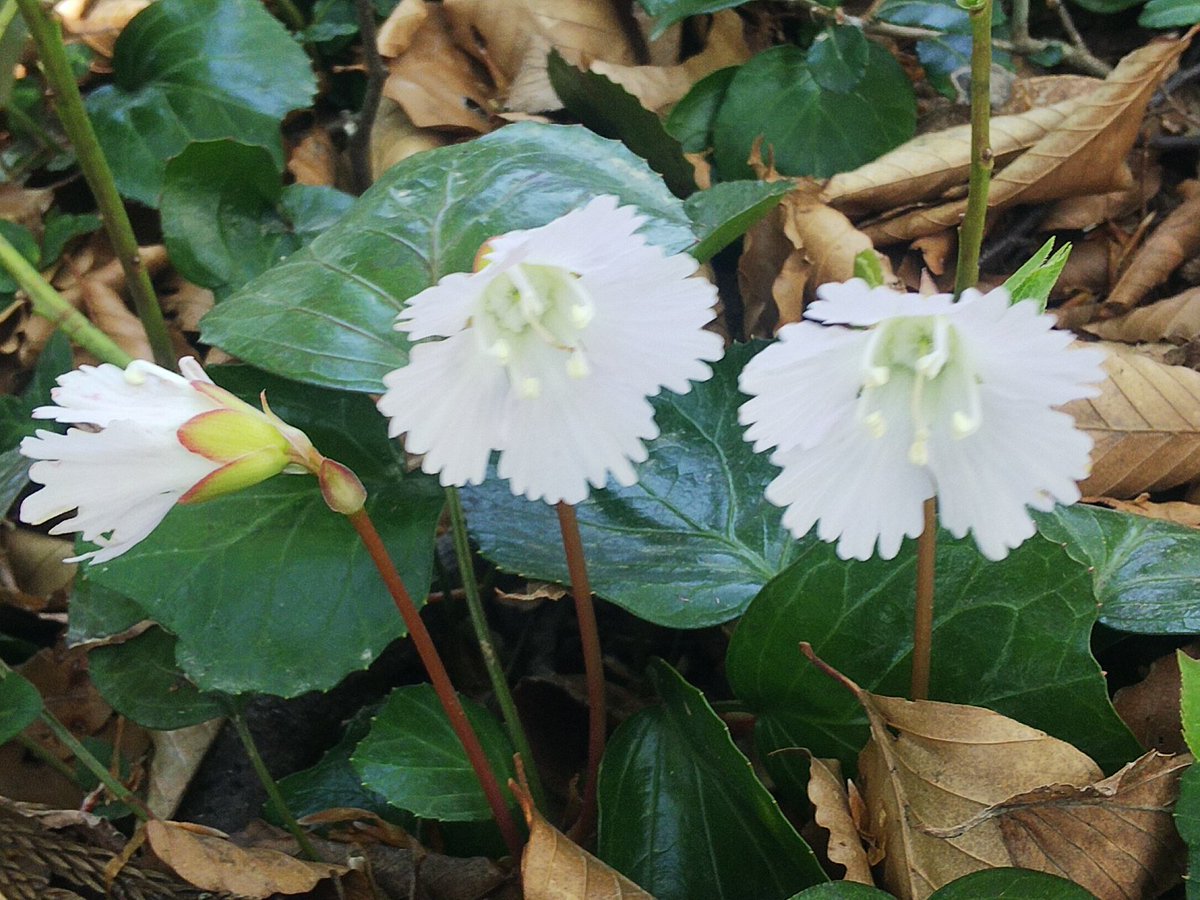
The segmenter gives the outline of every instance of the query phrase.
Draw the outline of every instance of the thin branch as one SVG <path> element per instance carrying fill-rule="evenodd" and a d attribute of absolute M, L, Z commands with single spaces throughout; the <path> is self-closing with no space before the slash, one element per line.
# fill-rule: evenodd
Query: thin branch
<path fill-rule="evenodd" d="M 986 221 L 990 180 L 994 162 L 990 145 L 990 126 L 991 104 L 990 93 L 992 0 L 981 0 L 979 5 L 968 10 L 972 32 L 971 79 L 970 91 L 971 143 L 969 185 L 967 206 L 959 232 L 959 242 L 955 289 L 956 296 L 969 287 L 975 286 L 979 279 L 979 258 Z"/>
<path fill-rule="evenodd" d="M 377 42 L 377 32 L 371 0 L 355 0 L 355 4 L 367 73 L 367 84 L 362 107 L 356 121 L 349 148 L 356 188 L 360 193 L 368 188 L 372 182 L 370 143 L 375 117 L 382 97 L 383 86 L 388 76 L 388 72 L 378 51 Z"/>

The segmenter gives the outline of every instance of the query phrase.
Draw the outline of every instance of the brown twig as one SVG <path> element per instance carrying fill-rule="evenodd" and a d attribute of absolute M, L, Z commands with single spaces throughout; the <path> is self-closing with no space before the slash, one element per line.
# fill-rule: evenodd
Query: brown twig
<path fill-rule="evenodd" d="M 360 193 L 366 190 L 372 183 L 370 152 L 371 133 L 388 73 L 377 48 L 377 32 L 371 0 L 354 0 L 367 71 L 367 84 L 362 107 L 355 123 L 355 130 L 350 140 L 349 149 L 356 190 Z"/>

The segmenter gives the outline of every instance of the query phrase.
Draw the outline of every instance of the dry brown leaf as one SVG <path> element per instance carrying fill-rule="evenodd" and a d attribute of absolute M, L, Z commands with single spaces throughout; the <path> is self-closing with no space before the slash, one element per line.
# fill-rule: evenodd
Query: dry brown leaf
<path fill-rule="evenodd" d="M 1085 330 L 1106 340 L 1134 343 L 1162 340 L 1178 343 L 1185 343 L 1200 337 L 1200 288 L 1193 288 L 1182 293 L 1130 311 L 1124 315 L 1086 325 Z"/>
<path fill-rule="evenodd" d="M 157 817 L 168 818 L 173 815 L 192 778 L 222 726 L 224 719 L 215 719 L 180 729 L 150 733 L 155 748 L 149 775 L 146 805 Z"/>
<path fill-rule="evenodd" d="M 26 188 L 12 181 L 6 181 L 0 185 L 0 219 L 22 225 L 39 234 L 42 226 L 43 217 L 54 203 L 54 192 L 45 188 Z"/>
<path fill-rule="evenodd" d="M 1180 265 L 1200 252 L 1200 193 L 1188 198 L 1164 219 L 1136 252 L 1102 305 L 1102 314 L 1113 316 L 1126 312 L 1139 302 L 1152 290 L 1167 279 Z"/>
<path fill-rule="evenodd" d="M 648 110 L 663 113 L 680 100 L 697 81 L 719 69 L 744 63 L 752 55 L 744 37 L 742 19 L 730 9 L 714 13 L 703 51 L 676 65 L 627 66 L 601 60 L 591 63 L 591 71 L 604 75 L 619 84 L 636 97 Z"/>
<path fill-rule="evenodd" d="M 449 137 L 431 129 L 417 128 L 398 104 L 387 98 L 381 98 L 371 133 L 370 152 L 372 180 L 377 180 L 381 174 L 393 165 L 417 153 L 443 146 L 449 142 Z"/>
<path fill-rule="evenodd" d="M 395 57 L 407 50 L 429 15 L 429 4 L 424 0 L 401 0 L 377 30 L 376 46 L 380 55 L 385 58 Z"/>
<path fill-rule="evenodd" d="M 528 792 L 511 780 L 508 784 L 520 804 L 531 834 L 521 858 L 521 871 L 525 900 L 636 900 L 653 900 L 652 896 L 631 881 L 584 850 L 552 826 L 538 813 Z"/>
<path fill-rule="evenodd" d="M 1173 650 L 1153 662 L 1144 680 L 1118 690 L 1113 698 L 1113 705 L 1121 718 L 1144 748 L 1168 754 L 1185 752 L 1187 748 L 1183 738 L 1180 705 L 1181 680 L 1177 652 Z M 1181 649 L 1193 658 L 1200 658 L 1200 642 L 1194 642 Z"/>
<path fill-rule="evenodd" d="M 164 287 L 160 294 L 160 299 L 164 311 L 181 331 L 194 333 L 200 331 L 200 319 L 215 305 L 215 298 L 211 291 L 187 281 L 176 275 Z"/>
<path fill-rule="evenodd" d="M 771 337 L 779 321 L 774 290 L 776 281 L 795 250 L 783 232 L 781 210 L 777 207 L 747 231 L 743 240 L 743 251 L 738 261 L 738 282 L 743 311 L 743 332 L 746 337 Z"/>
<path fill-rule="evenodd" d="M 1042 232 L 1088 229 L 1105 222 L 1117 220 L 1142 208 L 1160 190 L 1162 178 L 1161 166 L 1150 163 L 1144 152 L 1136 150 L 1130 156 L 1128 163 L 1134 182 L 1128 188 L 1106 193 L 1066 198 L 1057 202 L 1039 226 Z"/>
<path fill-rule="evenodd" d="M 53 7 L 61 21 L 66 34 L 76 36 L 104 58 L 111 60 L 116 39 L 129 21 L 150 4 L 151 0 L 62 0 Z"/>
<path fill-rule="evenodd" d="M 287 169 L 299 184 L 315 186 L 334 186 L 337 182 L 338 154 L 330 134 L 324 127 L 313 126 L 297 143 L 288 156 Z"/>
<path fill-rule="evenodd" d="M 851 810 L 849 797 L 839 761 L 811 758 L 807 794 L 814 808 L 814 821 L 830 833 L 826 854 L 830 861 L 845 867 L 844 880 L 874 886 L 870 863 Z"/>
<path fill-rule="evenodd" d="M 901 897 L 922 900 L 943 884 L 980 869 L 1013 865 L 997 825 L 988 822 L 960 837 L 933 837 L 928 830 L 956 826 L 996 803 L 1047 784 L 1089 785 L 1103 775 L 1097 765 L 1081 751 L 1040 731 L 986 709 L 931 701 L 911 701 L 871 694 L 814 658 L 806 644 L 800 647 L 819 666 L 853 692 L 869 718 L 871 738 L 859 757 L 860 784 L 870 817 L 870 829 L 884 852 L 882 876 L 885 888 Z"/>
<path fill-rule="evenodd" d="M 1085 194 L 1109 192 L 1129 186 L 1133 180 L 1125 161 L 1141 126 L 1142 116 L 1151 95 L 1188 45 L 1189 39 L 1156 41 L 1127 55 L 1096 90 L 1082 98 L 1073 113 L 992 178 L 988 201 L 991 210 Z M 965 199 L 932 208 L 906 213 L 864 229 L 877 245 L 898 243 L 958 225 L 965 208 Z"/>
<path fill-rule="evenodd" d="M 58 592 L 63 591 L 72 583 L 78 564 L 62 562 L 74 552 L 74 541 L 23 528 L 16 528 L 4 534 L 4 548 L 6 559 L 15 582 L 14 587 L 27 597 L 40 599 L 37 610 L 44 609 L 49 598 Z"/>
<path fill-rule="evenodd" d="M 1102 83 L 1102 79 L 1091 76 L 1077 75 L 1045 75 L 1014 79 L 1010 87 L 1009 98 L 1002 111 L 1007 114 L 1017 114 L 1037 108 L 1044 108 L 1066 100 L 1077 98 L 1089 93 Z"/>
<path fill-rule="evenodd" d="M 1082 885 L 1100 900 L 1139 900 L 1157 896 L 1181 878 L 1186 850 L 1174 827 L 1172 812 L 1179 790 L 1179 778 L 1192 761 L 1191 755 L 1167 756 L 1151 751 L 1110 777 L 1091 785 L 1052 784 L 1006 799 L 959 826 L 938 833 L 964 840 L 980 828 L 998 826 L 1014 866 L 1053 873 Z"/>
<path fill-rule="evenodd" d="M 1091 475 L 1079 486 L 1085 495 L 1127 498 L 1146 491 L 1165 490 L 1200 478 L 1200 372 L 1180 366 L 1167 366 L 1150 359 L 1121 344 L 1102 343 L 1109 355 L 1104 365 L 1108 378 L 1100 386 L 1100 396 L 1073 401 L 1063 407 L 1094 440 Z"/>
<path fill-rule="evenodd" d="M 1084 502 L 1092 503 L 1135 515 L 1166 521 L 1194 528 L 1200 528 L 1200 504 L 1186 501 L 1172 501 L 1156 502 L 1149 499 L 1149 494 L 1143 493 L 1130 501 L 1107 497 L 1085 497 Z"/>
<path fill-rule="evenodd" d="M 84 279 L 81 283 L 83 302 L 90 320 L 122 349 L 132 357 L 149 360 L 154 358 L 144 327 L 137 315 L 128 308 L 123 298 L 114 290 L 98 280 Z"/>
<path fill-rule="evenodd" d="M 157 856 L 181 878 L 204 890 L 225 891 L 248 898 L 266 898 L 276 893 L 288 895 L 311 891 L 321 880 L 346 872 L 345 867 L 301 860 L 272 849 L 238 847 L 219 833 L 182 823 L 153 819 L 144 826 L 147 842 Z"/>

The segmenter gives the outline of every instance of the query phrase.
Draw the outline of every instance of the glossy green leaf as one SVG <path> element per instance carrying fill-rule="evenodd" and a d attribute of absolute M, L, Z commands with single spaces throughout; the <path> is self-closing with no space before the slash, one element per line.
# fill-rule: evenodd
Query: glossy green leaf
<path fill-rule="evenodd" d="M 1200 900 L 1200 769 L 1193 765 L 1184 772 L 1180 781 L 1180 793 L 1175 805 L 1174 816 L 1176 827 L 1188 850 L 1187 870 L 1188 874 L 1185 880 L 1187 900 Z"/>
<path fill-rule="evenodd" d="M 1076 883 L 1049 873 L 1016 868 L 1003 867 L 982 870 L 962 877 L 940 888 L 931 895 L 929 900 L 1014 900 L 1018 898 L 1036 898 L 1040 900 L 1096 900 L 1091 893 Z"/>
<path fill-rule="evenodd" d="M 1138 4 L 1142 0 L 1072 0 L 1076 5 L 1093 12 L 1104 14 L 1114 13 L 1129 8 Z"/>
<path fill-rule="evenodd" d="M 146 728 L 157 730 L 171 730 L 199 723 L 226 714 L 225 700 L 219 695 L 201 692 L 180 671 L 175 661 L 176 638 L 156 626 L 133 638 L 91 650 L 88 655 L 90 677 L 100 693 L 117 711 Z"/>
<path fill-rule="evenodd" d="M 401 619 L 349 521 L 327 509 L 313 477 L 282 475 L 247 490 L 201 504 L 176 507 L 148 538 L 117 559 L 89 567 L 88 576 L 100 585 L 126 595 L 180 639 L 175 656 L 186 676 L 202 689 L 233 694 L 260 692 L 289 696 L 334 685 L 349 672 L 367 667 L 389 641 L 403 634 Z M 250 399 L 265 387 L 274 412 L 306 432 L 320 451 L 356 470 L 369 492 L 367 507 L 414 599 L 424 598 L 430 579 L 433 532 L 443 504 L 441 492 L 430 478 L 405 474 L 397 448 L 386 438 L 386 423 L 367 398 L 324 391 L 282 381 L 240 366 L 211 372 L 215 379 Z"/>
<path fill-rule="evenodd" d="M 113 53 L 114 83 L 90 92 L 85 103 L 119 188 L 123 195 L 152 206 L 157 204 L 165 162 L 182 152 L 189 142 L 226 139 L 265 147 L 280 172 L 284 162 L 279 123 L 289 111 L 308 106 L 317 86 L 306 55 L 281 24 L 256 0 L 158 0 L 133 18 L 120 34 Z"/>
<path fill-rule="evenodd" d="M 1200 632 L 1200 601 L 1195 590 L 1200 576 L 1200 534 L 1196 530 L 1159 520 L 1079 504 L 1034 515 L 1041 535 L 1064 544 L 1069 556 L 1091 568 L 1096 602 L 1099 606 L 1099 622 L 1122 631 L 1151 634 L 1192 634 Z"/>
<path fill-rule="evenodd" d="M 705 262 L 726 246 L 730 244 L 771 211 L 793 187 L 791 182 L 782 180 L 773 182 L 759 181 L 735 181 L 716 184 L 709 189 L 695 193 L 685 201 L 685 208 L 693 223 L 693 228 L 701 241 L 689 252 L 701 262 Z"/>
<path fill-rule="evenodd" d="M 0 219 L 0 235 L 11 244 L 24 259 L 36 268 L 39 264 L 41 259 L 40 248 L 37 241 L 27 227 L 14 222 Z M 6 268 L 0 266 L 0 294 L 11 294 L 18 289 L 18 285 Z"/>
<path fill-rule="evenodd" d="M 160 203 L 164 240 L 173 263 L 184 277 L 223 296 L 270 268 L 333 225 L 352 204 L 352 197 L 334 189 L 294 185 L 283 188 L 274 160 L 264 148 L 224 140 L 193 143 L 167 164 Z"/>
<path fill-rule="evenodd" d="M 879 900 L 879 898 L 892 898 L 892 895 L 871 886 L 845 881 L 835 881 L 813 886 L 795 895 L 788 900 Z"/>
<path fill-rule="evenodd" d="M 911 138 L 915 131 L 916 107 L 912 87 L 896 59 L 879 44 L 870 43 L 866 69 L 851 93 L 826 90 L 815 79 L 806 52 L 792 45 L 781 45 L 758 54 L 737 70 L 718 111 L 714 131 L 714 162 L 722 180 L 750 177 L 749 159 L 755 140 L 762 136 L 761 153 L 764 159 L 772 158 L 777 170 L 783 174 L 825 177 L 858 167 Z"/>
<path fill-rule="evenodd" d="M 807 640 L 818 656 L 871 692 L 904 697 L 910 688 L 915 562 L 914 544 L 910 540 L 895 560 L 843 561 L 828 543 L 806 543 L 793 563 L 752 601 L 731 640 L 726 669 L 734 693 L 757 714 L 756 745 L 782 788 L 802 798 L 808 763 L 794 752 L 769 756 L 776 749 L 803 747 L 820 757 L 836 757 L 851 769 L 868 734 L 865 716 L 854 697 L 805 660 L 797 646 Z M 1096 611 L 1087 571 L 1053 543 L 1034 536 L 1000 563 L 984 560 L 970 539 L 952 540 L 942 534 L 938 543 L 933 640 L 931 699 L 987 707 L 1080 747 L 1109 772 L 1138 755 L 1139 748 L 1109 703 L 1105 681 L 1088 645 Z"/>
<path fill-rule="evenodd" d="M 601 194 L 614 194 L 649 218 L 643 230 L 649 241 L 677 253 L 696 242 L 685 212 L 657 175 L 624 147 L 577 126 L 551 126 L 527 123 L 509 126 L 473 141 L 412 156 L 386 172 L 335 226 L 213 310 L 203 320 L 203 339 L 258 367 L 303 382 L 366 392 L 379 392 L 383 375 L 407 362 L 408 341 L 391 326 L 404 301 L 449 273 L 470 270 L 479 247 L 490 237 L 512 230 L 542 225 Z"/>
<path fill-rule="evenodd" d="M 1142 28 L 1165 28 L 1184 27 L 1200 22 L 1200 4 L 1193 0 L 1149 0 L 1139 16 L 1138 23 Z"/>
<path fill-rule="evenodd" d="M 598 856 L 661 900 L 687 900 L 698 897 L 783 898 L 807 886 L 828 880 L 810 848 L 794 830 L 702 694 L 665 663 L 656 659 L 648 671 L 662 704 L 637 713 L 619 727 L 607 746 L 598 784 L 600 806 Z"/>
<path fill-rule="evenodd" d="M 1014 303 L 1031 300 L 1038 304 L 1039 310 L 1044 311 L 1050 294 L 1053 289 L 1070 254 L 1072 246 L 1068 241 L 1054 251 L 1054 238 L 1050 238 L 1035 252 L 1033 256 L 1006 280 L 1003 285 L 1010 293 L 1010 302 Z"/>
<path fill-rule="evenodd" d="M 74 238 L 93 233 L 101 227 L 101 219 L 98 215 L 88 214 L 67 214 L 54 210 L 45 217 L 42 238 L 41 259 L 47 263 L 58 260 L 67 244 Z"/>
<path fill-rule="evenodd" d="M 21 675 L 10 670 L 0 669 L 0 743 L 5 743 L 18 735 L 39 717 L 43 706 L 41 695 L 34 685 Z"/>
<path fill-rule="evenodd" d="M 843 93 L 851 92 L 866 74 L 869 58 L 870 43 L 858 26 L 830 26 L 820 33 L 809 50 L 808 63 L 813 79 L 825 90 Z"/>
<path fill-rule="evenodd" d="M 640 4 L 646 12 L 656 20 L 650 36 L 652 40 L 658 38 L 669 26 L 690 16 L 713 12 L 742 5 L 749 0 L 639 0 Z"/>
<path fill-rule="evenodd" d="M 693 166 L 684 157 L 680 143 L 668 133 L 658 115 L 642 106 L 641 102 L 620 85 L 599 73 L 582 71 L 564 60 L 557 50 L 552 50 L 547 61 L 547 73 L 554 89 L 565 108 L 591 130 L 605 137 L 619 140 L 648 163 L 651 168 L 661 175 L 672 192 L 684 198 L 696 190 Z"/>
<path fill-rule="evenodd" d="M 491 818 L 491 811 L 479 782 L 430 684 L 399 687 L 389 697 L 351 759 L 365 786 L 379 793 L 393 805 L 421 817 L 449 821 L 476 821 Z M 513 751 L 500 723 L 475 702 L 462 698 L 464 709 L 501 784 L 515 776 L 512 760 Z"/>
<path fill-rule="evenodd" d="M 97 584 L 89 577 L 90 571 L 87 567 L 82 567 L 77 576 L 70 602 L 67 641 L 70 645 L 95 641 L 114 636 L 126 631 L 146 618 L 146 613 L 137 603 L 121 594 Z"/>
<path fill-rule="evenodd" d="M 1181 676 L 1181 714 L 1183 735 L 1189 749 L 1195 757 L 1200 749 L 1200 660 L 1196 660 L 1181 651 L 1177 651 L 1176 655 Z"/>
<path fill-rule="evenodd" d="M 664 123 L 666 130 L 680 142 L 683 151 L 691 153 L 701 153 L 713 145 L 712 135 L 716 116 L 738 67 L 732 66 L 717 70 L 694 84 L 688 92 L 672 109 Z"/>
<path fill-rule="evenodd" d="M 695 628 L 721 623 L 736 617 L 764 584 L 787 564 L 797 545 L 780 523 L 782 511 L 765 501 L 761 492 L 777 470 L 743 440 L 736 409 L 746 399 L 737 392 L 737 377 L 743 365 L 762 345 L 734 345 L 714 368 L 714 376 L 682 396 L 666 393 L 653 400 L 661 436 L 648 444 L 649 459 L 638 467 L 639 481 L 628 489 L 610 485 L 576 507 L 593 591 L 643 619 L 677 628 Z M 541 579 L 567 583 L 568 577 L 556 515 L 550 506 L 512 495 L 505 481 L 491 476 L 483 485 L 462 490 L 469 525 L 482 553 L 503 568 Z"/>

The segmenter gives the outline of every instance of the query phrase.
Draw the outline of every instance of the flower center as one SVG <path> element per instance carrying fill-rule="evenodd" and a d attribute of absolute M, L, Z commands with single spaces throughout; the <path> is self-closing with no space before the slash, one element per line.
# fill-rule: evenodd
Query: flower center
<path fill-rule="evenodd" d="M 913 439 L 908 455 L 913 465 L 926 465 L 928 461 L 928 442 L 933 422 L 948 415 L 951 435 L 960 440 L 979 430 L 982 420 L 978 378 L 947 316 L 921 316 L 885 320 L 872 330 L 862 358 L 863 386 L 860 391 L 856 415 L 877 439 L 887 430 L 887 415 L 893 412 L 895 390 L 881 391 L 899 372 L 908 388 L 908 412 L 913 423 Z"/>
<path fill-rule="evenodd" d="M 590 369 L 583 347 L 582 334 L 594 316 L 594 303 L 577 275 L 559 267 L 519 263 L 495 278 L 483 292 L 472 315 L 472 325 L 482 349 L 505 366 L 511 383 L 521 396 L 532 399 L 541 393 L 541 379 L 536 372 L 537 344 L 562 353 L 566 373 L 573 378 L 587 377 Z"/>

